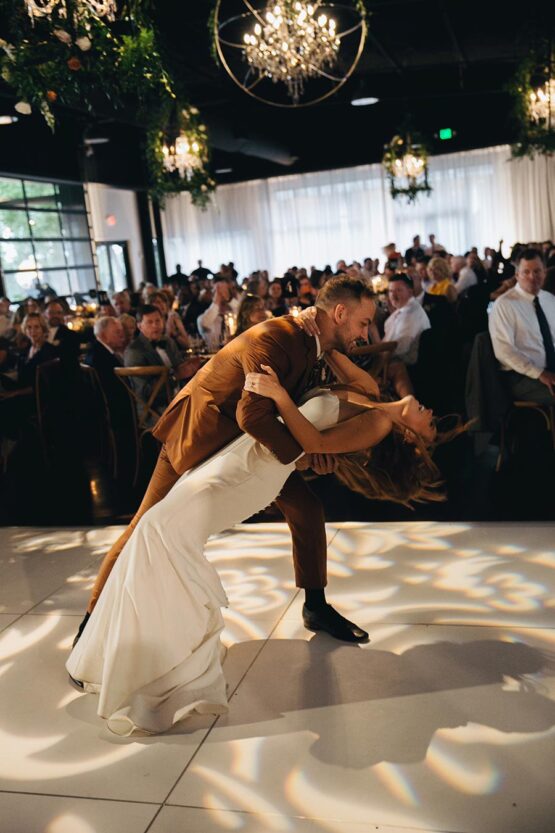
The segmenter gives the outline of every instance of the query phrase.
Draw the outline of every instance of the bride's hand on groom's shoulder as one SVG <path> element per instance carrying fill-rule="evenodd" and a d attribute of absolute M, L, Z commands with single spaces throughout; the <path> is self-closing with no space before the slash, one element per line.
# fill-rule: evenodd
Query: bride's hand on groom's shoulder
<path fill-rule="evenodd" d="M 317 308 L 315 306 L 311 306 L 299 313 L 293 320 L 304 332 L 311 336 L 320 335 L 320 331 L 316 321 Z"/>

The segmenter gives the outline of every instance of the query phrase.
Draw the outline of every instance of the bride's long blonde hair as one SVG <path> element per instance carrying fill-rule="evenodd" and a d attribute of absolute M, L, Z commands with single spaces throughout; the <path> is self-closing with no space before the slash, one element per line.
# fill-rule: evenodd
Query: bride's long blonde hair
<path fill-rule="evenodd" d="M 377 445 L 367 450 L 338 455 L 336 474 L 339 480 L 350 489 L 372 500 L 392 501 L 413 509 L 412 504 L 416 502 L 444 501 L 446 497 L 440 472 L 432 457 L 433 451 L 440 445 L 451 440 L 466 430 L 468 426 L 457 415 L 454 427 L 449 430 L 438 431 L 433 444 L 426 444 L 420 435 L 401 422 L 394 420 L 391 432 Z M 380 410 L 380 404 L 368 396 L 368 408 Z"/>

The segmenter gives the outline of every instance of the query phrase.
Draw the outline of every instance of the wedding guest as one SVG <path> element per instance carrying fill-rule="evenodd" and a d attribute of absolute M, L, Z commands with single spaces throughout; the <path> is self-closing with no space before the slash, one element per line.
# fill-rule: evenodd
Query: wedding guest
<path fill-rule="evenodd" d="M 126 333 L 120 319 L 109 316 L 102 316 L 94 323 L 94 339 L 90 346 L 84 359 L 84 363 L 94 368 L 98 374 L 102 385 L 107 392 L 113 386 L 112 382 L 117 380 L 113 372 L 114 368 L 123 366 L 123 352 L 125 348 Z"/>
<path fill-rule="evenodd" d="M 454 303 L 457 298 L 457 293 L 454 285 L 451 280 L 449 266 L 445 258 L 435 256 L 429 262 L 427 268 L 427 272 L 430 283 L 426 290 L 429 295 L 436 295 L 445 296 L 450 303 Z"/>
<path fill-rule="evenodd" d="M 167 283 L 174 288 L 179 289 L 188 282 L 188 276 L 183 273 L 181 268 L 181 264 L 177 263 L 175 269 L 175 273 L 167 277 Z"/>
<path fill-rule="evenodd" d="M 138 312 L 137 321 L 139 335 L 129 344 L 124 353 L 124 366 L 166 366 L 172 370 L 177 380 L 184 380 L 192 377 L 200 365 L 198 359 L 192 359 L 184 361 L 176 343 L 169 337 L 164 337 L 164 320 L 158 308 L 152 305 L 144 305 Z M 149 397 L 155 382 L 152 377 L 138 378 L 131 379 L 133 387 L 142 401 L 146 403 Z M 163 386 L 153 404 L 153 409 L 161 412 L 169 403 Z"/>
<path fill-rule="evenodd" d="M 247 294 L 240 303 L 237 314 L 237 328 L 235 334 L 236 337 L 251 327 L 268 319 L 263 299 L 258 296 Z"/>
<path fill-rule="evenodd" d="M 17 386 L 21 389 L 34 388 L 37 367 L 42 364 L 58 357 L 58 350 L 48 341 L 49 331 L 49 326 L 44 316 L 36 312 L 30 312 L 24 319 L 22 325 L 22 331 L 29 340 L 30 346 L 27 351 L 19 357 L 17 368 Z"/>
<path fill-rule="evenodd" d="M 418 349 L 421 333 L 430 328 L 430 322 L 428 316 L 414 296 L 414 283 L 405 273 L 398 273 L 389 281 L 388 290 L 388 299 L 393 311 L 384 324 L 385 341 L 396 341 L 397 345 L 393 355 L 409 366 L 416 363 L 418 356 Z"/>
<path fill-rule="evenodd" d="M 123 352 L 136 336 L 137 332 L 137 326 L 135 317 L 131 314 L 123 313 L 118 319 L 122 324 L 124 332 L 124 341 Z"/>
<path fill-rule="evenodd" d="M 280 280 L 277 279 L 272 281 L 269 287 L 268 298 L 266 304 L 266 308 L 271 311 L 273 316 L 276 317 L 287 314 L 288 310 L 286 302 L 284 297 L 282 284 Z"/>
<path fill-rule="evenodd" d="M 171 309 L 171 305 L 166 293 L 161 291 L 151 295 L 151 304 L 159 310 L 164 320 L 166 337 L 173 339 L 181 350 L 186 350 L 189 346 L 189 338 L 182 320 L 177 311 Z"/>
<path fill-rule="evenodd" d="M 191 275 L 200 280 L 206 280 L 209 276 L 213 274 L 211 270 L 203 266 L 203 262 L 200 258 L 197 262 L 197 268 L 192 271 Z"/>
<path fill-rule="evenodd" d="M 424 257 L 425 252 L 421 245 L 420 235 L 414 235 L 412 246 L 408 248 L 405 252 L 405 257 L 404 257 L 406 265 L 408 266 L 415 262 L 420 258 Z"/>
<path fill-rule="evenodd" d="M 115 293 L 112 297 L 112 303 L 118 316 L 127 315 L 133 315 L 131 300 L 128 290 L 123 290 Z"/>
<path fill-rule="evenodd" d="M 232 298 L 231 290 L 227 281 L 223 280 L 215 281 L 214 290 L 214 297 L 212 303 L 205 312 L 198 317 L 197 324 L 200 333 L 211 351 L 216 351 L 222 345 L 225 323 L 224 317 L 227 311 L 237 314 L 239 303 L 236 298 Z"/>
<path fill-rule="evenodd" d="M 517 265 L 516 284 L 496 300 L 489 316 L 489 329 L 495 355 L 501 366 L 505 379 L 514 399 L 533 401 L 551 405 L 555 403 L 555 297 L 543 289 L 545 278 L 545 268 L 540 251 L 526 248 L 521 254 Z"/>
<path fill-rule="evenodd" d="M 80 348 L 80 339 L 79 335 L 68 328 L 65 324 L 65 317 L 66 311 L 63 305 L 59 299 L 53 299 L 46 304 L 45 311 L 45 315 L 48 325 L 48 342 L 56 347 L 58 355 L 62 358 L 74 358 L 78 355 Z"/>
<path fill-rule="evenodd" d="M 0 300 L 0 337 L 5 335 L 13 326 L 14 315 L 10 312 L 11 301 L 6 297 L 2 297 Z"/>
<path fill-rule="evenodd" d="M 430 234 L 428 238 L 429 240 L 429 244 L 425 250 L 425 254 L 430 257 L 440 254 L 445 254 L 446 251 L 444 246 L 436 241 L 435 234 Z"/>

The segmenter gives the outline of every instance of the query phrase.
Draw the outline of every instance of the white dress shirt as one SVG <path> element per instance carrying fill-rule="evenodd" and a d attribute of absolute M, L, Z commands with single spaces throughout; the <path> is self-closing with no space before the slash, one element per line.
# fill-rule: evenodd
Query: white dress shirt
<path fill-rule="evenodd" d="M 384 322 L 385 341 L 398 341 L 394 354 L 408 365 L 412 365 L 416 363 L 418 355 L 418 348 L 421 333 L 431 327 L 428 316 L 416 298 L 411 298 L 405 306 L 395 310 Z"/>
<path fill-rule="evenodd" d="M 217 303 L 213 302 L 197 319 L 197 325 L 202 336 L 210 349 L 218 349 L 221 345 L 224 319 Z M 236 315 L 238 311 L 240 303 L 236 298 L 232 298 L 228 305 L 229 311 Z"/>
<path fill-rule="evenodd" d="M 533 303 L 535 296 L 525 291 L 518 284 L 498 298 L 493 305 L 489 318 L 489 329 L 495 355 L 504 370 L 511 370 L 534 379 L 538 378 L 545 369 L 546 361 L 546 354 L 537 316 Z M 540 289 L 538 299 L 549 325 L 552 337 L 555 343 L 555 296 Z"/>
<path fill-rule="evenodd" d="M 478 284 L 478 279 L 476 274 L 470 267 L 466 266 L 460 270 L 459 277 L 455 285 L 455 289 L 458 295 L 470 288 L 470 287 Z"/>

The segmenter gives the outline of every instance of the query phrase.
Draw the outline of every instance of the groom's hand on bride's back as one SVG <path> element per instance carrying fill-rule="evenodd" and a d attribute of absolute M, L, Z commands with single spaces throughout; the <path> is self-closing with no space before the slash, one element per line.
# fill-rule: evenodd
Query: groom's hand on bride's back
<path fill-rule="evenodd" d="M 305 454 L 296 461 L 295 465 L 298 470 L 303 471 L 311 469 L 318 475 L 326 475 L 335 472 L 337 468 L 337 459 L 336 455 L 326 454 Z"/>

